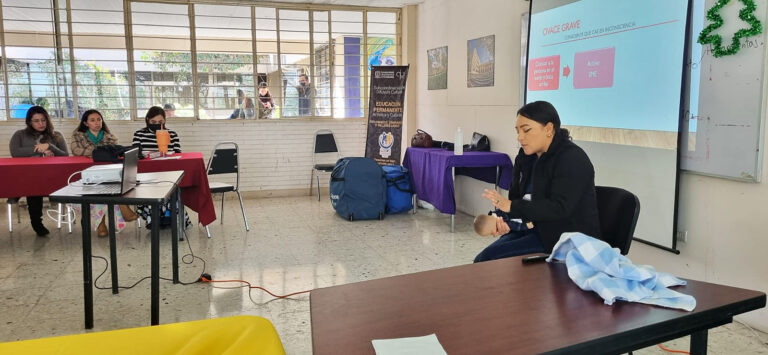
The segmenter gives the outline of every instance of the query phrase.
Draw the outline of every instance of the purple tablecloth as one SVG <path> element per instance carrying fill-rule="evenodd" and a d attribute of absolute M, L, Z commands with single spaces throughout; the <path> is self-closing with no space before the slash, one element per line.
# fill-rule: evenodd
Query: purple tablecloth
<path fill-rule="evenodd" d="M 451 168 L 456 167 L 456 175 L 464 175 L 493 184 L 496 180 L 496 166 L 500 167 L 500 176 L 499 186 L 507 190 L 512 180 L 512 162 L 507 154 L 496 152 L 465 152 L 461 156 L 454 155 L 453 151 L 444 150 L 439 148 L 417 148 L 411 147 L 406 150 L 402 165 L 410 170 L 413 181 L 415 191 L 419 199 L 426 201 L 433 205 L 442 213 L 455 214 L 455 202 L 454 185 L 451 173 Z"/>

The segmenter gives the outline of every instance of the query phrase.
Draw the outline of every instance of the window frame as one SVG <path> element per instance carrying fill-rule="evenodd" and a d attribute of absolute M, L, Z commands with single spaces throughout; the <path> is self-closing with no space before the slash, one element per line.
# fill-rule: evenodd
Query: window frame
<path fill-rule="evenodd" d="M 243 0 L 216 1 L 212 0 L 167 0 L 163 1 L 141 0 L 124 0 L 122 8 L 127 66 L 127 75 L 130 109 L 130 120 L 116 120 L 112 122 L 131 121 L 143 121 L 143 115 L 138 109 L 136 65 L 134 55 L 133 15 L 132 4 L 137 3 L 152 4 L 187 5 L 190 44 L 192 100 L 194 104 L 194 117 L 174 117 L 177 122 L 195 122 L 201 120 L 199 97 L 200 93 L 195 15 L 195 5 L 240 6 L 250 8 L 251 33 L 254 82 L 258 77 L 258 59 L 261 54 L 257 45 L 257 34 L 258 8 L 270 8 L 275 10 L 275 27 L 269 30 L 278 34 L 275 42 L 277 53 L 276 71 L 282 74 L 285 70 L 280 53 L 280 10 L 307 11 L 308 23 L 308 71 L 313 92 L 310 102 L 311 111 L 309 116 L 285 116 L 281 113 L 280 117 L 269 120 L 308 120 L 329 119 L 333 120 L 346 119 L 367 119 L 370 81 L 367 64 L 361 65 L 361 109 L 363 113 L 361 117 L 335 117 L 335 111 L 339 109 L 334 107 L 336 84 L 336 55 L 333 34 L 333 11 L 349 11 L 360 12 L 362 17 L 361 48 L 361 56 L 367 61 L 368 37 L 368 12 L 395 14 L 395 31 L 396 61 L 399 65 L 402 61 L 402 8 L 336 5 L 256 3 Z M 66 11 L 66 18 L 54 17 L 54 25 L 58 28 L 67 27 L 66 33 L 59 32 L 60 37 L 66 36 L 66 43 L 60 40 L 56 40 L 54 51 L 68 50 L 69 54 L 69 70 L 59 74 L 65 75 L 73 93 L 72 99 L 75 112 L 74 117 L 64 117 L 52 116 L 53 120 L 63 122 L 80 119 L 77 76 L 74 54 L 75 50 L 71 4 L 69 0 L 49 0 L 57 15 L 61 11 Z M 318 68 L 316 58 L 315 31 L 315 12 L 325 12 L 327 18 L 319 22 L 327 22 L 328 48 L 328 76 L 329 80 L 328 97 L 317 98 L 316 75 Z M 6 34 L 3 16 L 4 6 L 0 0 L 0 54 L 2 58 L 2 93 L 4 104 L 5 117 L 0 117 L 0 124 L 9 123 L 17 124 L 17 120 L 11 119 L 11 110 L 9 86 L 8 62 L 6 55 Z M 322 100 L 328 101 L 330 106 L 317 109 L 317 103 Z M 318 110 L 328 110 L 328 115 L 318 116 Z M 54 84 L 59 91 L 59 82 Z M 230 121 L 212 119 L 209 121 Z M 326 30 L 317 33 L 325 34 Z"/>

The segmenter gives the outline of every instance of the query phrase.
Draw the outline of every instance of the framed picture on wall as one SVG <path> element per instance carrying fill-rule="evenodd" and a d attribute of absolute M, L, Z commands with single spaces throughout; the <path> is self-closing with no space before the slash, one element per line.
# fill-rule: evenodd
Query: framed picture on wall
<path fill-rule="evenodd" d="M 447 89 L 447 71 L 448 59 L 447 57 L 448 47 L 446 46 L 436 48 L 427 50 L 428 62 L 428 90 L 434 90 Z"/>
<path fill-rule="evenodd" d="M 495 35 L 491 35 L 475 39 L 468 40 L 467 49 L 467 87 L 485 87 L 494 86 L 495 56 Z"/>

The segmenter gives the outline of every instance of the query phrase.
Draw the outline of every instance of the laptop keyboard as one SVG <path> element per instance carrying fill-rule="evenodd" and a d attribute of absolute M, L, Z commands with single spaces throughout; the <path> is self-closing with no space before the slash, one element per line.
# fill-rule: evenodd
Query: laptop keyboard
<path fill-rule="evenodd" d="M 99 188 L 99 192 L 105 194 L 118 194 L 121 192 L 121 188 L 122 188 L 121 184 L 110 184 L 106 185 L 101 185 Z"/>

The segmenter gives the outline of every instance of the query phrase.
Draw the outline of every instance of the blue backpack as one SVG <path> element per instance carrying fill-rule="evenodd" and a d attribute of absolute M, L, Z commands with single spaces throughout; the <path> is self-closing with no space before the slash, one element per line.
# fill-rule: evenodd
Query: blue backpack
<path fill-rule="evenodd" d="M 408 169 L 398 165 L 381 166 L 385 173 L 387 182 L 387 200 L 386 213 L 393 214 L 408 211 L 413 209 L 412 197 L 413 189 Z"/>
<path fill-rule="evenodd" d="M 386 209 L 387 185 L 382 168 L 373 159 L 358 157 L 346 157 L 338 160 L 331 174 L 330 183 L 330 195 L 332 206 L 340 216 L 348 220 L 383 219 Z"/>

